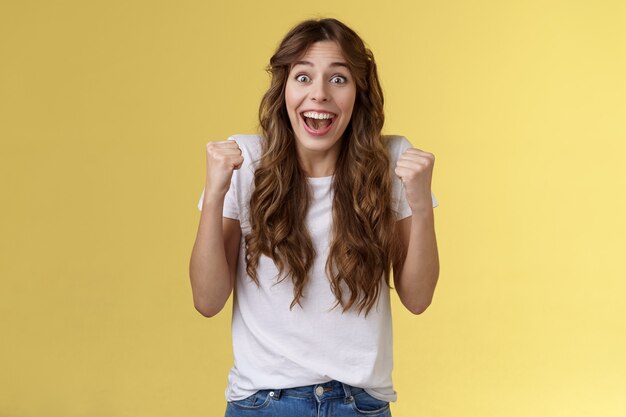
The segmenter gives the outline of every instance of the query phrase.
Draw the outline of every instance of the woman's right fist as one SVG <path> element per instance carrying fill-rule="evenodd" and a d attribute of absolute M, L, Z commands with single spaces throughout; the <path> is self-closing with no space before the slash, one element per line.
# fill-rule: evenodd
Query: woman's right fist
<path fill-rule="evenodd" d="M 212 142 L 207 143 L 206 147 L 207 165 L 207 173 L 205 189 L 205 194 L 214 197 L 222 197 L 228 192 L 233 171 L 240 168 L 244 160 L 241 150 L 235 140 L 227 140 L 226 141 Z"/>

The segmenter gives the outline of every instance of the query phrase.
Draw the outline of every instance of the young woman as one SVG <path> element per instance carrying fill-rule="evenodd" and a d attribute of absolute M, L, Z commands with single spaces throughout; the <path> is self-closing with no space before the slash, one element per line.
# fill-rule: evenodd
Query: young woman
<path fill-rule="evenodd" d="M 437 204 L 431 190 L 434 155 L 414 148 L 403 136 L 381 136 L 384 119 L 383 98 L 373 55 L 354 31 L 335 19 L 303 21 L 288 33 L 270 60 L 271 85 L 262 100 L 259 112 L 261 135 L 235 135 L 225 141 L 207 143 L 207 180 L 198 207 L 203 211 L 189 265 L 195 309 L 208 318 L 220 312 L 234 288 L 232 326 L 234 364 L 228 376 L 226 416 L 390 416 L 389 403 L 397 399 L 392 383 L 392 327 L 390 303 L 390 271 L 393 267 L 394 287 L 403 305 L 417 315 L 430 305 L 440 271 L 432 210 Z"/>

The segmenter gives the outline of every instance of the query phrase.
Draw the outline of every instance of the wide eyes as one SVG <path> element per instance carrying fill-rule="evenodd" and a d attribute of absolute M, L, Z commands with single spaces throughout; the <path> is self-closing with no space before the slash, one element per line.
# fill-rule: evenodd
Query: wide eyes
<path fill-rule="evenodd" d="M 329 81 L 330 83 L 335 84 L 345 84 L 347 81 L 347 77 L 337 75 L 332 77 Z M 300 83 L 307 83 L 311 81 L 310 77 L 304 74 L 300 74 L 295 77 L 296 81 Z"/>
<path fill-rule="evenodd" d="M 343 84 L 347 82 L 347 80 L 345 77 L 341 76 L 336 76 L 332 78 L 330 82 L 332 83 L 339 84 Z"/>

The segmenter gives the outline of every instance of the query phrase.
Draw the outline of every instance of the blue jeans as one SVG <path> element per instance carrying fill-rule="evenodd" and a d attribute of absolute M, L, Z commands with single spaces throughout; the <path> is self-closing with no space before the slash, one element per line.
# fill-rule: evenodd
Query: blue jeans
<path fill-rule="evenodd" d="M 356 416 L 391 417 L 389 402 L 378 400 L 367 393 L 361 388 L 354 387 L 334 380 L 325 383 L 285 389 L 262 389 L 245 399 L 227 402 L 225 417 L 250 417 L 254 416 L 289 417 L 352 417 Z"/>

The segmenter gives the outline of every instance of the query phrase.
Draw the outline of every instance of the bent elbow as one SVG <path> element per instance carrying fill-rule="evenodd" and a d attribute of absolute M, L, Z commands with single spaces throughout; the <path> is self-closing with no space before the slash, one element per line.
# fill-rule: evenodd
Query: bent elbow
<path fill-rule="evenodd" d="M 194 306 L 197 311 L 203 316 L 207 318 L 209 318 L 213 317 L 218 314 L 221 310 L 221 308 L 218 308 L 200 304 L 195 302 Z"/>
<path fill-rule="evenodd" d="M 417 308 L 414 308 L 410 309 L 411 313 L 415 315 L 419 315 L 423 313 L 427 308 L 428 306 L 421 306 Z"/>
<path fill-rule="evenodd" d="M 196 307 L 196 310 L 203 316 L 207 318 L 210 318 L 215 316 L 219 311 L 210 310 Z"/>
<path fill-rule="evenodd" d="M 417 303 L 410 307 L 409 310 L 412 314 L 417 315 L 422 314 L 430 305 L 432 300 L 426 300 L 420 303 Z"/>

